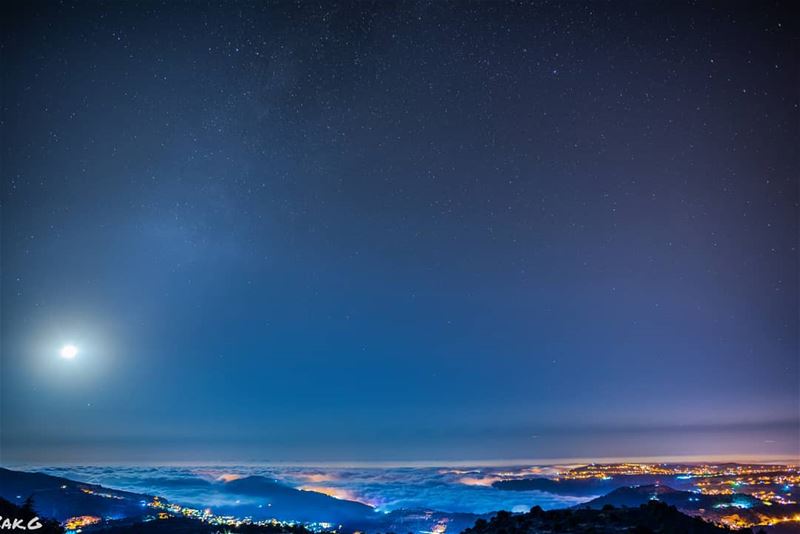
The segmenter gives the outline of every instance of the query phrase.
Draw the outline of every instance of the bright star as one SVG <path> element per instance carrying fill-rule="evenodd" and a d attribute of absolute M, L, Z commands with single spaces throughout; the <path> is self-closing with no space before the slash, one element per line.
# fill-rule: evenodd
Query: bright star
<path fill-rule="evenodd" d="M 71 359 L 75 358 L 78 353 L 78 349 L 75 345 L 67 344 L 61 348 L 60 353 L 61 357 L 67 359 Z"/>

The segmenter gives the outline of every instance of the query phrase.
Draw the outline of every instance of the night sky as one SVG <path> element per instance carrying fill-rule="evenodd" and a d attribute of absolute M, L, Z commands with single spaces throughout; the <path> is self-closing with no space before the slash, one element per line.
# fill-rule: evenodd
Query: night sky
<path fill-rule="evenodd" d="M 440 3 L 227 3 L 4 2 L 2 20 L 1 461 L 94 461 L 451 460 L 719 454 L 797 457 L 800 452 L 798 349 L 798 18 L 790 2 Z M 59 357 L 65 343 L 79 348 L 74 360 Z"/>

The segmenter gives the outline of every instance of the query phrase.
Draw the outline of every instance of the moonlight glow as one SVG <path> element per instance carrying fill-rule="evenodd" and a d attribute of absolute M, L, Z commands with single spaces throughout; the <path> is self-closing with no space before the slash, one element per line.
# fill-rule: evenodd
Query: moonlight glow
<path fill-rule="evenodd" d="M 794 2 L 489 1 L 313 2 L 190 0 L 183 2 L 16 1 L 1 2 L 0 175 L 0 464 L 37 466 L 226 461 L 235 464 L 305 463 L 422 462 L 465 464 L 538 458 L 573 460 L 691 454 L 700 463 L 720 454 L 731 460 L 800 459 L 800 323 L 799 232 L 800 56 Z M 465 511 L 494 488 L 459 484 L 474 490 L 446 512 Z M 38 514 L 80 511 L 68 491 L 74 510 L 47 498 L 33 505 Z M 165 486 L 165 499 L 219 508 L 218 501 L 200 502 Z M 535 505 L 534 493 L 508 494 L 513 504 Z M 0 483 L 0 496 L 28 498 L 25 491 Z M 297 484 L 342 488 L 345 482 L 298 480 Z M 159 521 L 151 529 L 170 531 L 175 523 Z M 390 498 L 375 493 L 383 509 Z"/>
<path fill-rule="evenodd" d="M 73 359 L 77 356 L 78 352 L 78 348 L 74 345 L 70 344 L 67 344 L 60 349 L 60 357 L 67 359 Z"/>

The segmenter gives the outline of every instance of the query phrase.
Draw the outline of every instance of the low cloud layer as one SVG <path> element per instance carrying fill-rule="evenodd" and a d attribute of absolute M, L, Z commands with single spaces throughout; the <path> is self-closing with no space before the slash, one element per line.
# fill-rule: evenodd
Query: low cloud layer
<path fill-rule="evenodd" d="M 424 508 L 450 512 L 485 513 L 502 509 L 518 511 L 526 510 L 535 505 L 548 509 L 568 506 L 578 503 L 579 499 L 534 491 L 501 491 L 490 486 L 496 480 L 540 475 L 551 470 L 535 467 L 503 468 L 445 469 L 432 467 L 414 468 L 309 468 L 282 466 L 210 466 L 185 467 L 39 467 L 48 473 L 73 479 L 136 492 L 156 494 L 181 504 L 197 506 L 233 506 L 250 504 L 244 496 L 227 493 L 225 486 L 226 481 L 253 475 L 265 476 L 299 489 L 305 489 L 364 503 L 383 511 L 414 508 Z"/>

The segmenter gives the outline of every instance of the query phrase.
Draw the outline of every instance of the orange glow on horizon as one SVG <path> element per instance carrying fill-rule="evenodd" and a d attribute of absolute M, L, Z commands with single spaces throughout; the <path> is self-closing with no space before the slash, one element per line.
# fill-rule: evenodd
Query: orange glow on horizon
<path fill-rule="evenodd" d="M 328 482 L 338 480 L 338 477 L 333 474 L 329 473 L 309 473 L 300 475 L 303 479 L 311 483 L 316 483 Z"/>
<path fill-rule="evenodd" d="M 225 483 L 229 482 L 243 478 L 244 476 L 239 474 L 225 473 L 226 474 L 219 475 L 217 478 L 218 481 L 227 482 Z"/>
<path fill-rule="evenodd" d="M 488 476 L 483 478 L 475 477 L 463 477 L 458 480 L 459 483 L 469 486 L 479 486 L 490 487 L 494 482 L 504 480 L 500 477 Z"/>
<path fill-rule="evenodd" d="M 367 501 L 368 500 L 363 499 L 351 491 L 341 488 L 336 488 L 324 486 L 316 486 L 313 485 L 309 486 L 302 486 L 297 489 L 324 494 L 337 499 L 359 502 L 359 503 L 374 507 L 374 504 Z"/>

